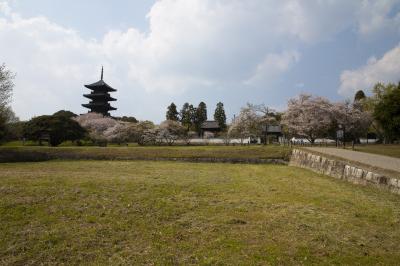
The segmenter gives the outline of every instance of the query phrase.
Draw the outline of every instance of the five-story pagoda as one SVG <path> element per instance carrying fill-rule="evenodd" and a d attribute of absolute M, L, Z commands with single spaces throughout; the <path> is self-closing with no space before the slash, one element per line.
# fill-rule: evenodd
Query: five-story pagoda
<path fill-rule="evenodd" d="M 109 92 L 115 92 L 116 90 L 108 85 L 103 80 L 103 68 L 102 66 L 101 75 L 101 80 L 89 85 L 85 85 L 86 89 L 87 88 L 93 91 L 89 94 L 84 94 L 83 96 L 92 100 L 87 104 L 82 104 L 83 107 L 90 109 L 89 113 L 90 112 L 94 112 L 103 114 L 105 116 L 110 116 L 109 110 L 118 110 L 110 105 L 109 101 L 117 101 L 110 96 Z"/>

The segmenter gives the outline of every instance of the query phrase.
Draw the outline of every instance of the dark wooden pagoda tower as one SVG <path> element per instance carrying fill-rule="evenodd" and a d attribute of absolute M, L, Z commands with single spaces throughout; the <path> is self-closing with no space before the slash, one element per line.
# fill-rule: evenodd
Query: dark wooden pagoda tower
<path fill-rule="evenodd" d="M 108 85 L 103 80 L 103 68 L 102 66 L 101 74 L 101 78 L 99 81 L 89 85 L 85 85 L 86 89 L 87 88 L 93 91 L 89 94 L 84 94 L 83 96 L 92 100 L 87 104 L 82 104 L 83 107 L 90 109 L 89 113 L 90 112 L 94 112 L 103 114 L 105 116 L 110 116 L 109 111 L 118 110 L 111 106 L 109 102 L 117 100 L 110 96 L 110 92 L 115 92 L 116 90 Z"/>

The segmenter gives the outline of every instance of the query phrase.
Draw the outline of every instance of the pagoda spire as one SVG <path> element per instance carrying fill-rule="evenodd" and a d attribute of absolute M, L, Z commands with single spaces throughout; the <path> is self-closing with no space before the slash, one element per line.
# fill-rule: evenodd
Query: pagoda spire
<path fill-rule="evenodd" d="M 103 72 L 103 67 L 102 65 L 101 74 L 101 80 L 103 80 L 103 74 L 104 70 Z"/>

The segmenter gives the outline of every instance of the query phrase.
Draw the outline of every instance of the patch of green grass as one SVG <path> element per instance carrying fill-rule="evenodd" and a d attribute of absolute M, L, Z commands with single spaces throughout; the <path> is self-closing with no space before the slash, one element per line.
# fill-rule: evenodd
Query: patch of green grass
<path fill-rule="evenodd" d="M 291 151 L 289 147 L 274 145 L 263 146 L 259 145 L 257 146 L 171 146 L 153 146 L 117 147 L 47 147 L 43 146 L 31 147 L 0 147 L 0 159 L 13 156 L 20 157 L 22 162 L 24 156 L 28 156 L 33 153 L 39 154 L 32 157 L 38 157 L 41 155 L 46 158 L 61 159 L 130 159 L 179 158 L 219 158 L 242 159 L 287 159 Z"/>
<path fill-rule="evenodd" d="M 168 162 L 111 161 L 53 161 L 41 163 L 0 164 L 0 264 L 34 265 L 41 264 L 122 264 L 189 265 L 193 264 L 212 265 L 319 264 L 398 264 L 400 257 L 400 197 L 374 188 L 362 187 L 319 175 L 303 169 L 284 166 L 262 165 L 204 164 Z"/>
<path fill-rule="evenodd" d="M 14 147 L 31 146 L 38 146 L 38 143 L 33 141 L 24 141 L 26 142 L 18 141 L 8 141 L 10 142 L 1 143 L 1 145 L 0 147 Z"/>
<path fill-rule="evenodd" d="M 6 147 L 18 147 L 31 146 L 40 147 L 39 143 L 40 142 L 27 140 L 24 142 L 20 140 L 18 141 L 10 141 L 3 143 L 1 143 L 1 146 Z M 77 142 L 69 141 L 64 141 L 58 146 L 61 147 L 75 147 L 79 146 L 75 143 Z M 136 143 L 131 143 L 120 145 L 119 145 L 115 143 L 109 143 L 108 146 L 111 147 L 119 147 L 128 145 L 129 146 L 138 146 L 138 144 Z M 91 141 L 87 141 L 81 140 L 81 145 L 84 146 L 89 147 L 96 146 Z M 42 144 L 44 146 L 48 146 L 48 143 L 44 141 Z"/>
<path fill-rule="evenodd" d="M 368 145 L 356 145 L 355 148 L 356 151 L 371 153 L 376 154 L 383 155 L 400 158 L 400 145 L 398 144 L 388 145 L 390 144 L 372 144 Z"/>

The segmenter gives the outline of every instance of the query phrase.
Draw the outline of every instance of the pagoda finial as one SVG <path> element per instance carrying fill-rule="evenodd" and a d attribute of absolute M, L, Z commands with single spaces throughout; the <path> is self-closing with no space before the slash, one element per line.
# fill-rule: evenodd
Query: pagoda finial
<path fill-rule="evenodd" d="M 101 80 L 103 80 L 103 67 L 102 65 L 101 76 Z"/>

